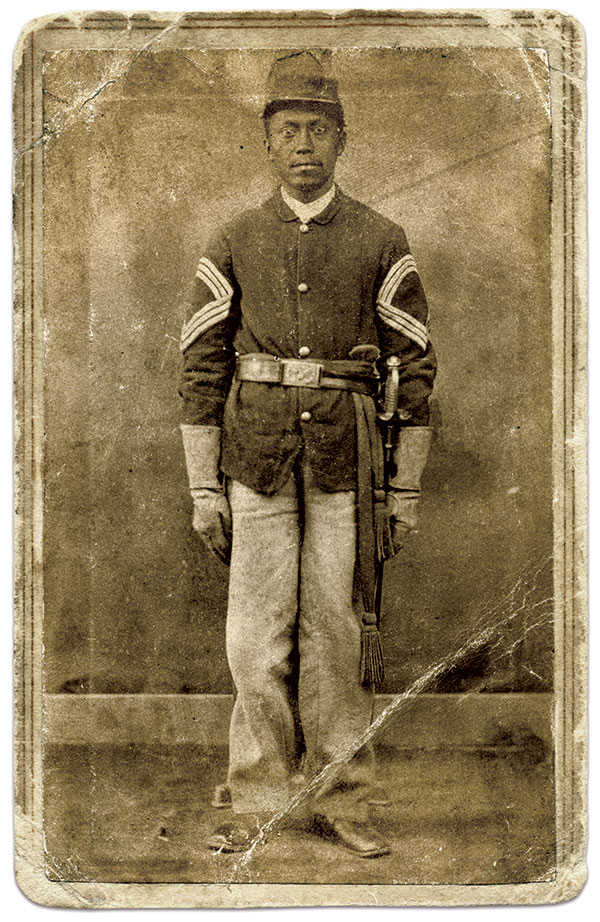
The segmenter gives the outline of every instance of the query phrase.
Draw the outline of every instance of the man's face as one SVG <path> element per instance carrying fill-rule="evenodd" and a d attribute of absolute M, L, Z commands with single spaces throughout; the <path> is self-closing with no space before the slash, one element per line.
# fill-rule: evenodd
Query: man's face
<path fill-rule="evenodd" d="M 345 134 L 339 128 L 335 120 L 322 112 L 299 109 L 280 109 L 270 117 L 268 129 L 267 148 L 274 167 L 285 187 L 290 193 L 307 200 L 318 197 L 318 193 L 327 191 L 333 179 L 337 157 L 342 153 L 345 143 Z"/>

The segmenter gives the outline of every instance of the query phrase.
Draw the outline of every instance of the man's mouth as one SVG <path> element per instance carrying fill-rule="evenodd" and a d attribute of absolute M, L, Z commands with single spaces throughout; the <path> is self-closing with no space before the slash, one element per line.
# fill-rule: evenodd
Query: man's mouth
<path fill-rule="evenodd" d="M 318 162 L 308 161 L 301 161 L 299 162 L 292 163 L 291 167 L 319 167 L 322 165 Z"/>

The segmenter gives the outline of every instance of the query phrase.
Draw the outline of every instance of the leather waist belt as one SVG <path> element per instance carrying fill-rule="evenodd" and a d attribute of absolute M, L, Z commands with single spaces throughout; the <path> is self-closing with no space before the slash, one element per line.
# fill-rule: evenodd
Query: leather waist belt
<path fill-rule="evenodd" d="M 326 388 L 345 390 L 374 397 L 377 392 L 378 383 L 373 374 L 372 364 L 353 361 L 330 361 L 325 363 L 300 359 L 279 358 L 265 353 L 251 353 L 237 356 L 236 378 L 241 381 L 251 381 L 291 387 Z M 341 369 L 357 377 L 339 377 L 333 374 L 337 363 Z M 363 380 L 357 380 L 361 375 L 362 370 L 361 366 L 365 366 Z"/>

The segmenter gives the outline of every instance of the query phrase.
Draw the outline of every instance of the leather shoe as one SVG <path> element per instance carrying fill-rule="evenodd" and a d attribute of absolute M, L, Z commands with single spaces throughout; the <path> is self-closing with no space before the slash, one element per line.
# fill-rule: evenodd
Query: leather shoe
<path fill-rule="evenodd" d="M 233 824 L 225 824 L 217 828 L 209 837 L 206 844 L 210 849 L 224 853 L 234 853 L 247 851 L 252 845 L 259 834 L 258 827 L 231 823 Z"/>
<path fill-rule="evenodd" d="M 367 858 L 379 857 L 389 854 L 391 850 L 389 843 L 382 837 L 372 825 L 342 818 L 330 820 L 321 814 L 314 814 L 313 819 L 313 828 L 315 832 L 323 837 L 339 843 L 360 857 Z"/>

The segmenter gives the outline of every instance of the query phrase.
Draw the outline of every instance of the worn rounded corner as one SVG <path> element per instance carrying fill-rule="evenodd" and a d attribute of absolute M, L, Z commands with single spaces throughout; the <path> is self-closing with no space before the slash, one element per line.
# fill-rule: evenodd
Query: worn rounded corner
<path fill-rule="evenodd" d="M 13 869 L 16 886 L 22 897 L 36 905 L 44 907 L 52 907 L 57 904 L 49 899 L 50 894 L 48 890 L 50 883 L 45 877 L 42 881 L 39 874 L 34 871 L 29 863 L 20 857 L 18 853 L 15 856 Z"/>
<path fill-rule="evenodd" d="M 575 867 L 570 867 L 565 871 L 560 884 L 560 891 L 555 903 L 565 903 L 577 899 L 582 893 L 588 880 L 588 868 L 584 859 Z"/>
<path fill-rule="evenodd" d="M 14 47 L 13 58 L 13 67 L 15 72 L 17 72 L 23 60 L 24 50 L 31 35 L 46 28 L 47 24 L 63 16 L 67 17 L 70 15 L 57 12 L 47 14 L 30 20 L 24 24 L 18 36 Z"/>
<path fill-rule="evenodd" d="M 555 17 L 559 17 L 564 23 L 569 25 L 572 31 L 580 43 L 585 49 L 586 43 L 586 32 L 584 24 L 570 12 L 566 12 L 560 9 L 550 11 Z"/>

